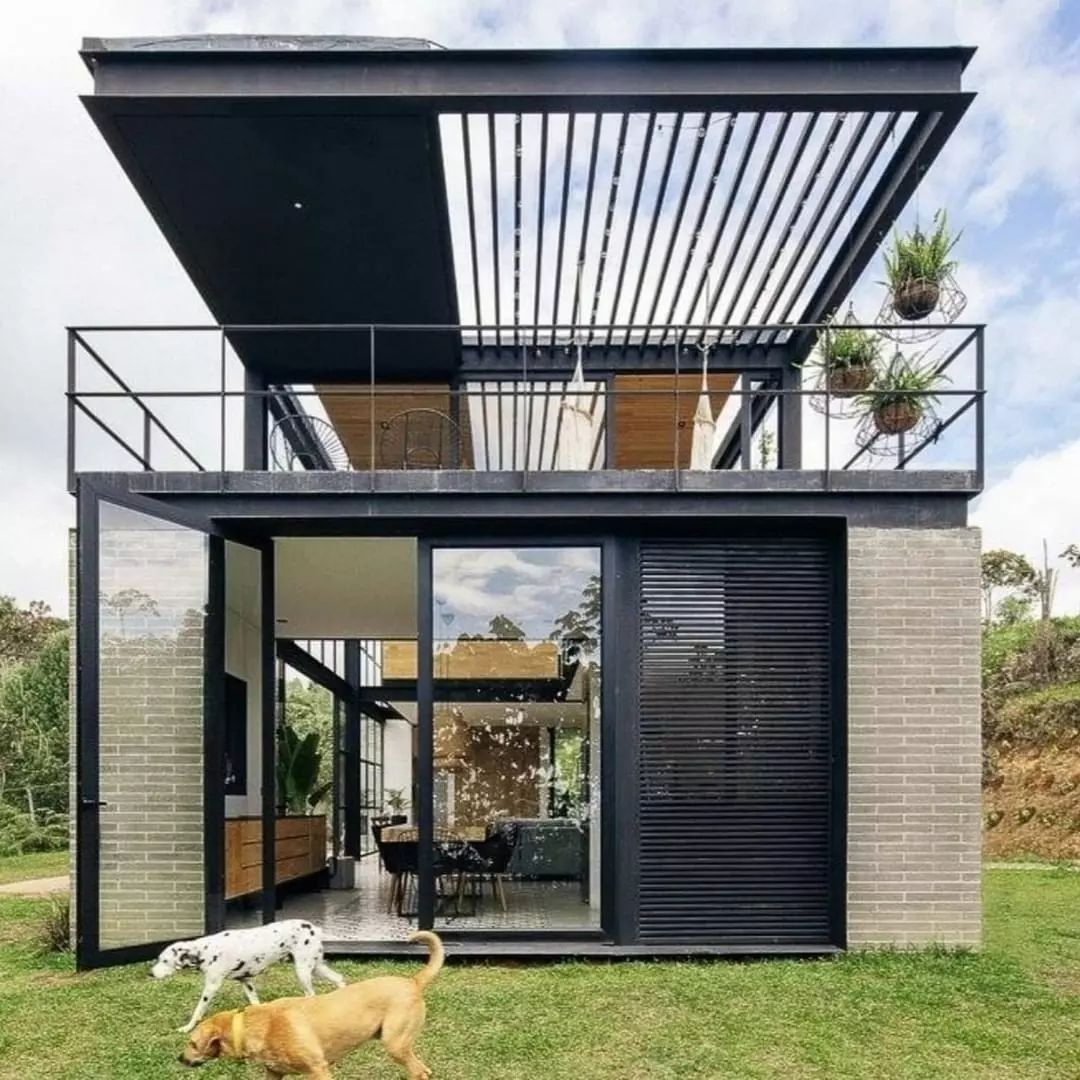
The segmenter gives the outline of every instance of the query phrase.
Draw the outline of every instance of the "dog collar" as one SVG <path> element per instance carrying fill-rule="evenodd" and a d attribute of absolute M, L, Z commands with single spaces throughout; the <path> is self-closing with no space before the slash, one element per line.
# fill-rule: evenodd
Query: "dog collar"
<path fill-rule="evenodd" d="M 237 1058 L 243 1057 L 244 1047 L 244 1035 L 245 1031 L 244 1010 L 238 1010 L 233 1015 L 231 1025 L 231 1039 L 233 1055 Z"/>

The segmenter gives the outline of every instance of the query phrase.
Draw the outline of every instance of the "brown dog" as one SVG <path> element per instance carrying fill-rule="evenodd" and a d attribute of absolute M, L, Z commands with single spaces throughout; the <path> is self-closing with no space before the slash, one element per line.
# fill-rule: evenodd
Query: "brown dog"
<path fill-rule="evenodd" d="M 423 931 L 413 934 L 410 940 L 426 944 L 429 951 L 428 965 L 412 978 L 392 976 L 373 978 L 316 997 L 286 998 L 236 1011 L 219 1013 L 202 1022 L 193 1032 L 179 1060 L 192 1067 L 220 1057 L 250 1061 L 264 1066 L 268 1080 L 295 1074 L 322 1080 L 331 1078 L 329 1066 L 366 1041 L 378 1035 L 391 1058 L 404 1067 L 410 1080 L 428 1080 L 431 1073 L 413 1052 L 413 1042 L 426 1020 L 423 993 L 444 965 L 444 949 L 436 934 Z"/>

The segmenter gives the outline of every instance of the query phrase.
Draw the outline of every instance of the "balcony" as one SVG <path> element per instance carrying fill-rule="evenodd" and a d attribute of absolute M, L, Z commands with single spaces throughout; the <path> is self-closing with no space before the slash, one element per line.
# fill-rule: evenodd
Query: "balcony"
<path fill-rule="evenodd" d="M 222 474 L 273 474 L 272 490 L 631 490 L 981 490 L 983 474 L 984 328 L 976 324 L 941 325 L 931 340 L 907 345 L 896 325 L 862 325 L 880 339 L 884 358 L 898 354 L 935 376 L 933 388 L 907 392 L 918 420 L 907 431 L 879 420 L 873 384 L 862 394 L 846 392 L 814 365 L 836 324 L 798 324 L 691 326 L 395 326 L 375 324 L 73 327 L 68 330 L 68 479 L 87 473 L 155 473 L 165 485 L 179 474 L 203 473 L 209 486 Z"/>

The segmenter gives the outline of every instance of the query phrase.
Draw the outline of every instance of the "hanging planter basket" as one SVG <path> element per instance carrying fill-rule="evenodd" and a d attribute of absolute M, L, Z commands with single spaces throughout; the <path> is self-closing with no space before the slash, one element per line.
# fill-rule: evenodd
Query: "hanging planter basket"
<path fill-rule="evenodd" d="M 874 458 L 895 458 L 928 439 L 934 439 L 942 426 L 935 410 L 930 404 L 912 407 L 907 403 L 896 403 L 862 414 L 855 431 L 855 444 Z"/>
<path fill-rule="evenodd" d="M 939 281 L 923 279 L 912 279 L 894 289 L 891 302 L 894 312 L 905 322 L 914 322 L 928 318 L 937 308 L 941 293 Z"/>
<path fill-rule="evenodd" d="M 814 358 L 805 368 L 812 375 L 810 405 L 818 412 L 837 418 L 847 418 L 852 415 L 852 398 L 868 390 L 873 384 L 877 376 L 880 353 L 880 340 L 876 332 L 861 328 L 853 309 L 851 306 L 843 320 L 830 320 L 818 339 Z"/>
<path fill-rule="evenodd" d="M 874 366 L 870 364 L 862 364 L 839 368 L 835 368 L 827 373 L 825 381 L 830 393 L 841 398 L 855 395 L 868 389 L 872 384 L 876 374 Z"/>
<path fill-rule="evenodd" d="M 896 435 L 908 433 L 916 427 L 924 413 L 924 406 L 914 401 L 898 401 L 880 405 L 870 413 L 876 431 L 882 435 Z"/>
<path fill-rule="evenodd" d="M 901 290 L 887 292 L 878 315 L 881 336 L 901 344 L 912 344 L 930 340 L 941 334 L 960 317 L 967 304 L 967 298 L 949 273 L 938 282 L 912 282 Z M 933 296 L 933 306 L 926 310 Z M 909 311 L 920 314 L 906 315 Z"/>

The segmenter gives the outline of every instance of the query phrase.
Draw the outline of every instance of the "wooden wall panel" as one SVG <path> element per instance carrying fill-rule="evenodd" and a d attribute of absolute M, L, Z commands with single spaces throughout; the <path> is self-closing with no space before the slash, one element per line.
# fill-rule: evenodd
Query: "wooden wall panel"
<path fill-rule="evenodd" d="M 393 446 L 384 442 L 382 424 L 409 410 L 433 410 L 449 418 L 453 415 L 450 389 L 446 384 L 424 383 L 377 385 L 373 410 L 367 386 L 361 384 L 349 385 L 315 385 L 322 405 L 344 446 L 354 469 L 368 469 L 371 463 L 373 414 L 375 426 L 375 464 L 377 468 L 402 468 L 400 457 Z M 459 468 L 473 468 L 473 457 L 467 398 L 463 394 L 461 398 L 458 434 L 460 445 Z M 442 468 L 453 467 L 448 442 L 452 437 L 453 428 L 446 425 L 446 441 L 442 447 Z M 419 458 L 415 467 L 428 467 Z"/>
<path fill-rule="evenodd" d="M 613 467 L 620 469 L 672 469 L 675 455 L 676 384 L 674 375 L 664 374 L 618 375 L 614 378 L 615 401 L 614 405 L 615 425 Z M 683 426 L 679 431 L 679 464 L 683 469 L 689 466 L 693 416 L 697 406 L 701 383 L 700 372 L 678 376 L 678 417 Z M 709 374 L 708 384 L 714 417 L 726 402 L 737 376 L 730 373 Z"/>
<path fill-rule="evenodd" d="M 534 819 L 540 816 L 540 748 L 541 728 L 521 726 L 473 727 L 469 729 L 464 761 L 455 790 L 455 824 L 480 826 L 504 818 Z"/>

